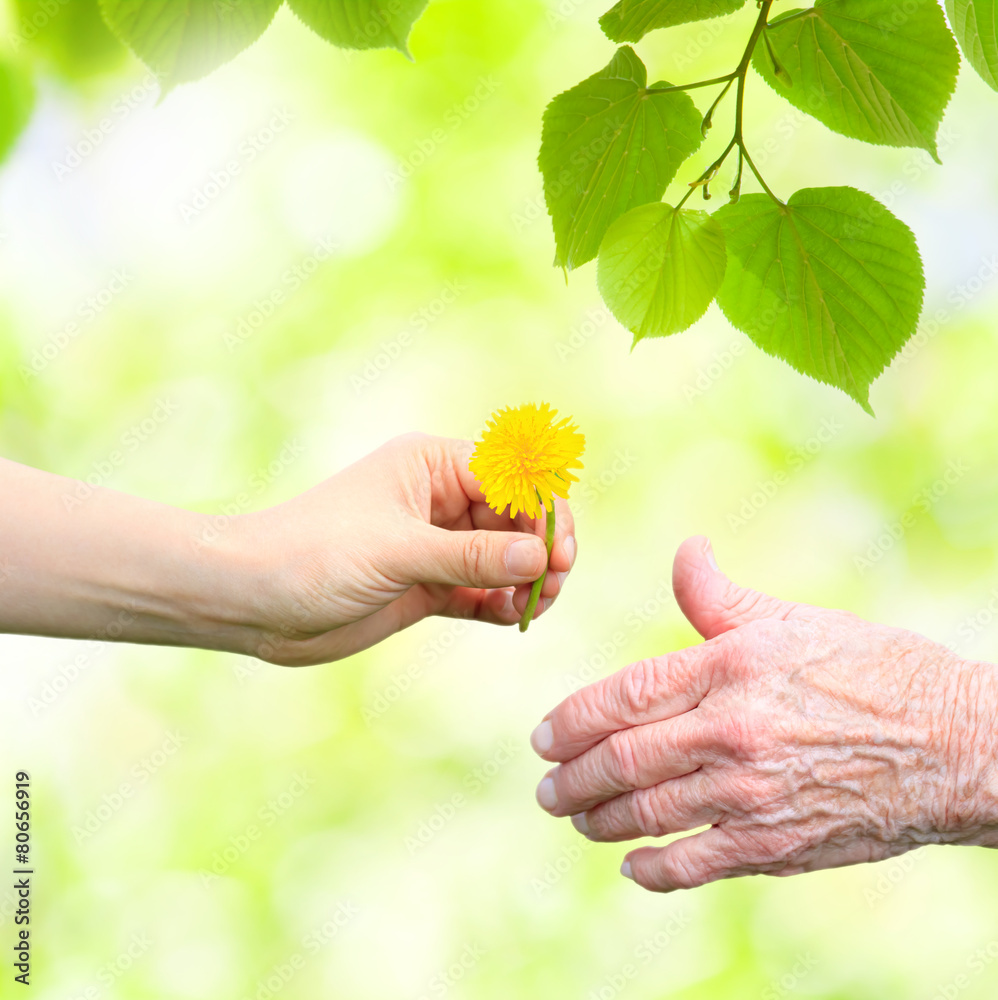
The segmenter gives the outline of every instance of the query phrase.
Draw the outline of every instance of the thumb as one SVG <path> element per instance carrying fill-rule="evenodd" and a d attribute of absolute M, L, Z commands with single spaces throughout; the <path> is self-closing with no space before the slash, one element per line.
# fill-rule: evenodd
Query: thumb
<path fill-rule="evenodd" d="M 694 536 L 683 542 L 677 551 L 673 567 L 673 587 L 676 600 L 687 619 L 706 640 L 753 620 L 766 619 L 786 619 L 800 612 L 804 605 L 783 601 L 752 589 L 737 586 L 718 568 L 709 539 L 702 536 Z"/>
<path fill-rule="evenodd" d="M 420 533 L 419 544 L 413 547 L 413 556 L 406 560 L 406 582 L 441 584 L 474 588 L 501 588 L 533 582 L 543 574 L 547 563 L 546 545 L 538 536 L 513 531 L 458 530 L 452 531 L 427 525 Z"/>

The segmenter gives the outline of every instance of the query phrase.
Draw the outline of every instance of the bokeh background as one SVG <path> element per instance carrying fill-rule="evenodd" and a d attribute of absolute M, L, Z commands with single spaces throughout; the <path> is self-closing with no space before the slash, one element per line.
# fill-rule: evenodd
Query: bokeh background
<path fill-rule="evenodd" d="M 527 634 L 434 619 L 343 663 L 292 671 L 220 653 L 14 637 L 0 639 L 0 740 L 8 783 L 18 767 L 32 772 L 37 856 L 34 995 L 40 1000 L 282 998 L 764 998 L 992 998 L 998 988 L 998 859 L 985 850 L 931 848 L 892 862 L 793 878 L 736 880 L 659 898 L 618 876 L 624 846 L 591 845 L 537 808 L 532 793 L 544 770 L 526 740 L 540 716 L 574 688 L 634 660 L 698 641 L 670 596 L 671 554 L 688 533 L 710 534 L 720 561 L 736 581 L 921 631 L 969 656 L 998 659 L 998 334 L 998 99 L 965 67 L 942 129 L 942 168 L 921 152 L 870 147 L 836 136 L 749 80 L 750 149 L 778 194 L 817 184 L 852 184 L 879 196 L 915 230 L 925 259 L 928 293 L 921 331 L 871 392 L 877 417 L 761 353 L 712 308 L 691 332 L 636 347 L 599 302 L 591 265 L 565 278 L 549 265 L 554 251 L 535 162 L 544 103 L 606 63 L 614 50 L 595 24 L 607 0 L 433 0 L 412 34 L 412 64 L 396 52 L 342 53 L 319 41 L 283 9 L 260 41 L 225 68 L 158 101 L 156 82 L 94 21 L 93 4 L 73 3 L 33 40 L 22 37 L 18 8 L 5 7 L 4 46 L 34 67 L 37 106 L 0 179 L 0 451 L 15 460 L 180 506 L 215 513 L 249 492 L 255 509 L 289 498 L 396 434 L 412 430 L 474 438 L 494 407 L 542 398 L 575 418 L 589 440 L 581 484 L 574 489 L 580 557 L 559 604 Z M 754 9 L 654 35 L 638 46 L 654 77 L 684 82 L 726 71 L 739 56 Z M 710 160 L 728 127 L 720 114 L 711 140 L 675 182 L 675 192 Z M 3 965 L 9 968 L 12 891 L 0 888 Z"/>

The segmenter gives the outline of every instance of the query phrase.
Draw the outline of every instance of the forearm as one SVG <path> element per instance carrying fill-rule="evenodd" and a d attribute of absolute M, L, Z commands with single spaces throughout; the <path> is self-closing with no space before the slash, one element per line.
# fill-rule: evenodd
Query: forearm
<path fill-rule="evenodd" d="M 0 459 L 0 631 L 63 637 L 111 639 L 173 645 L 194 645 L 220 649 L 242 649 L 247 642 L 246 595 L 239 582 L 249 577 L 249 568 L 237 547 L 204 533 L 212 526 L 208 517 L 98 487 L 80 501 L 77 482 Z"/>

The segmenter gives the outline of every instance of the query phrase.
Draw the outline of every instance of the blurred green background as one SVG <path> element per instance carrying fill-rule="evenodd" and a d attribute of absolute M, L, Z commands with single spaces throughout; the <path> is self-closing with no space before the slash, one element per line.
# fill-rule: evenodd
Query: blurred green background
<path fill-rule="evenodd" d="M 749 82 L 749 145 L 777 194 L 817 184 L 853 184 L 880 197 L 915 230 L 927 264 L 927 302 L 921 332 L 873 389 L 874 421 L 840 393 L 800 377 L 730 328 L 714 305 L 692 332 L 636 347 L 599 302 L 591 264 L 568 281 L 549 265 L 554 251 L 535 162 L 544 103 L 605 64 L 614 49 L 595 24 L 608 0 L 433 0 L 411 37 L 414 64 L 393 52 L 347 54 L 320 42 L 283 9 L 260 41 L 225 68 L 158 101 L 155 82 L 94 20 L 95 4 L 72 4 L 30 42 L 10 7 L 0 41 L 35 74 L 36 110 L 0 177 L 0 452 L 21 462 L 200 511 L 227 511 L 240 493 L 260 508 L 296 494 L 396 434 L 412 430 L 474 438 L 494 407 L 541 399 L 574 416 L 587 437 L 586 467 L 574 494 L 581 556 L 558 606 L 528 633 L 432 620 L 346 662 L 294 671 L 209 652 L 3 636 L 0 741 L 9 778 L 20 767 L 33 774 L 37 858 L 34 997 L 42 998 L 542 998 L 926 998 L 951 995 L 984 1000 L 998 990 L 998 863 L 985 850 L 931 848 L 891 862 L 793 878 L 738 880 L 659 898 L 618 876 L 624 846 L 591 845 L 537 808 L 532 793 L 545 769 L 526 744 L 533 725 L 571 689 L 635 660 L 697 641 L 670 597 L 671 554 L 688 533 L 709 533 L 722 566 L 739 582 L 921 631 L 971 657 L 998 658 L 998 392 L 998 202 L 996 98 L 966 67 L 942 129 L 940 169 L 923 153 L 854 144 L 805 119 L 753 77 Z M 755 11 L 655 34 L 639 46 L 653 77 L 683 83 L 733 66 Z M 708 163 L 727 128 L 719 127 L 673 191 Z M 5 967 L 13 892 L 0 889 Z"/>

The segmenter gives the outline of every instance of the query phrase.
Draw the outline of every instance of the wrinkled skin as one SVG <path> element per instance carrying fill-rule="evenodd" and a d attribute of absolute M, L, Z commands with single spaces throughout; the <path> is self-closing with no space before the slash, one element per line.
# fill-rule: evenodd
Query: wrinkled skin
<path fill-rule="evenodd" d="M 663 891 L 695 887 L 714 880 L 760 873 L 783 875 L 884 859 L 930 843 L 998 844 L 998 807 L 995 728 L 998 670 L 991 664 L 962 660 L 946 648 L 906 630 L 869 623 L 849 613 L 782 601 L 733 585 L 717 568 L 707 540 L 693 537 L 677 552 L 673 583 L 679 605 L 706 643 L 637 663 L 566 698 L 534 732 L 531 742 L 544 759 L 559 763 L 538 786 L 538 802 L 556 816 L 572 816 L 575 827 L 594 841 L 617 841 L 710 828 L 662 847 L 643 847 L 630 853 L 621 870 L 647 889 Z"/>

